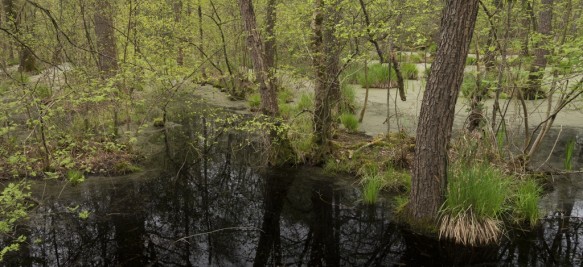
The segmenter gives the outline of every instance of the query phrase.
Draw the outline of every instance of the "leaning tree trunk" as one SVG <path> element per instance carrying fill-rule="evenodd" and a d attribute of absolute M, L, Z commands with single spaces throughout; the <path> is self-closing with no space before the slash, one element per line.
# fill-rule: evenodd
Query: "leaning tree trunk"
<path fill-rule="evenodd" d="M 448 0 L 445 5 L 441 25 L 439 46 L 422 102 L 416 140 L 415 157 L 412 176 L 409 211 L 412 219 L 418 222 L 435 222 L 439 209 L 443 202 L 447 181 L 447 163 L 448 159 L 447 148 L 450 139 L 455 111 L 455 106 L 463 76 L 465 63 L 477 16 L 479 0 Z"/>
<path fill-rule="evenodd" d="M 541 86 L 544 73 L 547 63 L 547 57 L 550 53 L 548 48 L 551 35 L 552 27 L 553 0 L 541 0 L 542 5 L 539 14 L 539 21 L 537 30 L 541 36 L 541 41 L 537 43 L 537 46 L 534 52 L 535 56 L 534 62 L 532 63 L 528 79 L 528 84 L 524 94 L 524 98 L 531 100 L 544 96 Z"/>
<path fill-rule="evenodd" d="M 261 104 L 260 108 L 265 115 L 274 116 L 279 113 L 277 99 L 276 88 L 272 74 L 270 70 L 272 66 L 269 65 L 266 59 L 266 55 L 262 40 L 257 27 L 255 13 L 253 7 L 252 0 L 238 0 L 242 18 L 244 22 L 245 29 L 248 35 L 247 41 L 252 57 L 254 70 L 256 74 L 256 78 L 259 83 L 259 88 L 261 99 Z"/>

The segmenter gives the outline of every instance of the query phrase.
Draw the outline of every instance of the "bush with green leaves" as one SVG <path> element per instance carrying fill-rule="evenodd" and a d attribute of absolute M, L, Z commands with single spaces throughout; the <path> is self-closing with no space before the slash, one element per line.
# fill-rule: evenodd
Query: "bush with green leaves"
<path fill-rule="evenodd" d="M 23 182 L 18 183 L 9 183 L 2 191 L 0 195 L 0 242 L 6 245 L 0 249 L 0 261 L 1 263 L 6 253 L 13 251 L 17 251 L 22 243 L 26 241 L 26 237 L 22 235 L 18 236 L 15 236 L 15 228 L 18 223 L 27 218 L 28 214 L 27 213 L 31 205 L 27 204 L 27 200 L 30 196 L 30 184 Z"/>

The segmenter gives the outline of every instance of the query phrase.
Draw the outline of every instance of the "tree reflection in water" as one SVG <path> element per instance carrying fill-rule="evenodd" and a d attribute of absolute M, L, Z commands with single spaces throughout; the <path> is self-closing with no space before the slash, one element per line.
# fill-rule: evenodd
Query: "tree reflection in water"
<path fill-rule="evenodd" d="M 62 184 L 44 183 L 37 185 L 36 196 L 44 202 L 32 215 L 27 227 L 20 228 L 29 242 L 16 254 L 9 255 L 5 264 L 15 266 L 207 266 L 297 266 L 346 266 L 447 265 L 467 263 L 469 258 L 474 263 L 508 265 L 580 265 L 583 249 L 580 212 L 574 213 L 574 202 L 566 203 L 560 215 L 543 220 L 543 227 L 528 233 L 514 231 L 508 235 L 513 238 L 478 254 L 476 249 L 449 249 L 442 242 L 432 246 L 409 234 L 392 221 L 391 207 L 384 202 L 372 207 L 359 204 L 360 192 L 353 186 L 351 178 L 327 177 L 315 170 L 307 168 L 258 170 L 252 167 L 258 156 L 253 146 L 236 149 L 244 136 L 223 129 L 199 116 L 184 116 L 173 119 L 183 125 L 160 133 L 166 144 L 164 151 L 152 159 L 152 171 L 121 177 L 95 177 L 76 187 L 62 190 Z M 86 210 L 92 212 L 88 219 L 79 219 L 79 212 Z"/>

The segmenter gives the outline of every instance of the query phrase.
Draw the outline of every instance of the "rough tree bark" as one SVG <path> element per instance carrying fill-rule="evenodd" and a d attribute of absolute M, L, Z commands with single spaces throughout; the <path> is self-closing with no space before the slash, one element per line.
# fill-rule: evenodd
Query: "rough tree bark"
<path fill-rule="evenodd" d="M 445 5 L 441 21 L 440 39 L 438 49 L 422 102 L 417 132 L 414 164 L 412 174 L 412 184 L 410 196 L 409 212 L 412 219 L 418 222 L 435 222 L 439 209 L 443 202 L 447 181 L 447 147 L 450 139 L 455 110 L 455 106 L 463 76 L 465 63 L 477 16 L 479 0 L 448 0 Z"/>
<path fill-rule="evenodd" d="M 536 48 L 534 51 L 535 59 L 531 66 L 528 81 L 528 85 L 524 93 L 524 98 L 531 100 L 544 96 L 544 93 L 541 88 L 542 80 L 547 63 L 547 55 L 549 55 L 549 51 L 548 47 L 551 36 L 552 26 L 553 0 L 542 0 L 539 15 L 539 20 L 537 28 L 538 33 L 541 35 L 541 41 L 536 44 Z"/>
<path fill-rule="evenodd" d="M 268 65 L 264 44 L 257 28 L 256 18 L 252 3 L 252 0 L 238 0 L 239 5 L 245 29 L 248 35 L 247 40 L 248 47 L 251 52 L 254 70 L 256 74 L 256 78 L 259 83 L 259 90 L 261 98 L 261 103 L 260 108 L 263 114 L 271 116 L 277 115 L 279 113 L 277 100 L 276 87 L 271 70 L 272 66 Z"/>
<path fill-rule="evenodd" d="M 181 23 L 182 15 L 183 4 L 181 0 L 179 0 L 173 3 L 173 9 L 175 17 L 174 16 L 174 21 L 176 25 L 176 27 L 180 27 L 179 24 Z M 178 44 L 176 61 L 178 66 L 182 66 L 184 63 L 184 53 L 183 48 L 181 44 Z"/>
<path fill-rule="evenodd" d="M 108 0 L 98 0 L 95 5 L 96 9 L 94 15 L 95 32 L 98 56 L 98 67 L 104 79 L 113 77 L 116 73 L 118 69 L 118 65 L 116 43 L 114 32 L 113 16 L 111 4 Z"/>
<path fill-rule="evenodd" d="M 329 141 L 331 138 L 332 106 L 338 101 L 340 84 L 338 79 L 339 65 L 338 67 L 339 51 L 334 34 L 334 28 L 329 19 L 335 20 L 333 12 L 336 2 L 331 3 L 331 5 L 325 4 L 323 0 L 315 0 L 315 7 L 312 22 L 312 51 L 313 65 L 315 73 L 315 107 L 313 120 L 314 124 L 314 142 L 317 148 L 312 160 L 315 163 L 321 163 L 330 152 L 330 146 Z"/>

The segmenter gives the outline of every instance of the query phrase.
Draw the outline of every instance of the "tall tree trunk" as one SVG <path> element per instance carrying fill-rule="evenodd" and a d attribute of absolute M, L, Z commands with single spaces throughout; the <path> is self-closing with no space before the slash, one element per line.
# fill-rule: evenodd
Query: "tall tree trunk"
<path fill-rule="evenodd" d="M 551 36 L 552 26 L 553 0 L 542 0 L 539 15 L 539 19 L 537 31 L 541 36 L 541 41 L 536 44 L 535 55 L 535 59 L 531 66 L 528 81 L 528 85 L 524 94 L 525 99 L 533 100 L 545 95 L 541 88 L 542 81 L 547 63 L 547 55 L 549 55 L 549 51 L 548 47 Z"/>
<path fill-rule="evenodd" d="M 276 66 L 275 60 L 276 56 L 276 39 L 275 34 L 276 12 L 276 0 L 268 0 L 266 8 L 266 30 L 265 51 L 265 55 L 266 65 L 272 68 L 270 71 L 273 74 L 275 74 Z"/>
<path fill-rule="evenodd" d="M 339 95 L 338 64 L 339 52 L 334 35 L 334 27 L 327 18 L 332 18 L 330 13 L 335 7 L 337 2 L 333 2 L 331 6 L 325 5 L 323 0 L 316 0 L 312 23 L 311 27 L 313 32 L 312 41 L 313 65 L 315 73 L 315 108 L 313 120 L 314 124 L 314 142 L 317 147 L 312 159 L 314 163 L 321 163 L 330 152 L 330 146 L 329 142 L 331 138 L 332 108 L 336 99 Z"/>
<path fill-rule="evenodd" d="M 415 157 L 413 169 L 409 211 L 412 218 L 419 222 L 435 222 L 439 209 L 443 202 L 447 181 L 448 144 L 450 139 L 455 111 L 455 106 L 463 77 L 464 67 L 476 20 L 479 0 L 448 0 L 445 5 L 441 22 L 439 46 L 422 102 L 416 139 Z"/>
<path fill-rule="evenodd" d="M 252 0 L 238 0 L 244 25 L 248 35 L 247 42 L 252 55 L 254 69 L 259 85 L 259 89 L 261 97 L 261 103 L 260 107 L 264 115 L 274 116 L 279 113 L 277 100 L 276 88 L 271 70 L 272 66 L 268 65 L 266 58 L 265 48 L 257 27 L 255 14 L 252 3 Z"/>
<path fill-rule="evenodd" d="M 114 76 L 118 69 L 118 65 L 116 43 L 114 32 L 113 15 L 113 10 L 109 0 L 98 0 L 96 3 L 96 9 L 94 15 L 95 32 L 98 56 L 98 67 L 103 78 L 106 79 Z"/>
<path fill-rule="evenodd" d="M 115 76 L 118 70 L 118 64 L 116 42 L 114 31 L 113 10 L 109 0 L 97 0 L 95 7 L 94 20 L 96 40 L 96 47 L 98 55 L 98 67 L 102 79 L 106 80 Z M 119 105 L 116 103 L 113 104 L 113 135 L 117 137 L 118 136 L 119 122 Z M 118 92 L 116 91 L 113 96 L 113 101 L 118 102 Z"/>
<path fill-rule="evenodd" d="M 177 0 L 173 5 L 173 9 L 175 14 L 174 22 L 175 22 L 177 28 L 180 28 L 180 24 L 182 15 L 183 4 L 181 0 Z M 184 54 L 182 45 L 178 42 L 177 55 L 176 59 L 177 65 L 182 66 L 184 63 Z"/>
<path fill-rule="evenodd" d="M 198 28 L 199 40 L 200 44 L 199 42 L 200 49 L 199 50 L 200 54 L 199 54 L 201 62 L 202 61 L 204 61 L 206 57 L 205 55 L 204 48 L 204 39 L 203 22 L 202 17 L 203 19 L 202 8 L 202 0 L 198 0 L 197 7 Z M 201 66 L 201 70 L 203 82 L 206 82 L 207 78 L 206 69 L 205 65 L 207 64 L 202 63 Z"/>

